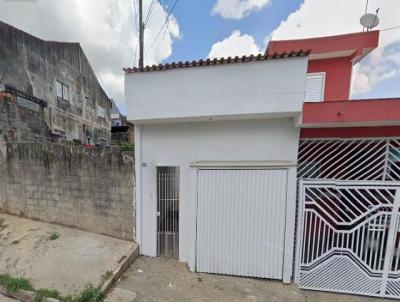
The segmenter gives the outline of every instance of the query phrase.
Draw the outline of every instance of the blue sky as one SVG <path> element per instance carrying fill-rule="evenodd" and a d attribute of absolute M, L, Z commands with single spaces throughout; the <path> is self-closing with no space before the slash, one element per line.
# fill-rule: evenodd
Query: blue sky
<path fill-rule="evenodd" d="M 154 64 L 176 61 L 192 60 L 217 56 L 242 55 L 265 51 L 266 43 L 271 36 L 273 40 L 304 38 L 348 33 L 362 31 L 359 20 L 365 9 L 366 0 L 179 0 L 165 27 L 154 46 L 150 47 L 163 25 L 172 5 L 175 0 L 143 0 L 145 16 L 152 2 L 154 6 L 145 31 L 146 53 L 145 63 Z M 70 42 L 79 42 L 84 50 L 101 84 L 109 96 L 115 100 L 122 112 L 127 112 L 124 97 L 124 74 L 121 68 L 134 66 L 137 55 L 137 31 L 134 25 L 137 20 L 135 10 L 138 0 L 40 0 L 20 1 L 0 0 L 0 20 L 5 22 L 43 39 Z M 400 28 L 381 32 L 380 46 L 356 67 L 353 74 L 352 98 L 372 98 L 400 96 Z M 400 26 L 400 0 L 369 0 L 368 12 L 374 12 L 378 7 L 380 22 L 378 29 Z"/>
<path fill-rule="evenodd" d="M 286 19 L 288 15 L 298 9 L 302 1 L 294 0 L 285 0 L 275 1 L 259 11 L 253 12 L 240 20 L 235 20 L 225 19 L 220 16 L 211 14 L 215 0 L 188 1 L 182 0 L 177 3 L 174 14 L 178 21 L 182 37 L 179 41 L 174 42 L 172 55 L 166 61 L 192 60 L 194 59 L 207 58 L 211 47 L 214 43 L 227 37 L 235 30 L 240 30 L 242 34 L 248 34 L 254 37 L 257 45 L 263 49 L 265 45 L 265 39 L 274 29 L 278 27 L 281 21 Z M 168 0 L 170 3 L 174 0 Z"/>

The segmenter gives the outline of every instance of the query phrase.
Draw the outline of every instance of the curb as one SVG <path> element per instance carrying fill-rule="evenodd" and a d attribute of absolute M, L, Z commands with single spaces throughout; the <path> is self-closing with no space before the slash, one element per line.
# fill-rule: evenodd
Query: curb
<path fill-rule="evenodd" d="M 7 292 L 7 291 L 4 287 L 0 285 L 0 294 L 23 302 L 33 302 L 35 299 L 37 294 L 35 292 L 26 290 L 18 290 L 14 292 Z M 58 299 L 48 298 L 43 301 L 45 302 L 60 302 Z"/>
<path fill-rule="evenodd" d="M 135 246 L 130 249 L 129 254 L 126 258 L 122 260 L 114 271 L 112 277 L 106 280 L 102 285 L 100 290 L 103 295 L 106 296 L 109 291 L 122 275 L 128 268 L 137 258 L 139 255 L 139 247 L 136 243 Z"/>

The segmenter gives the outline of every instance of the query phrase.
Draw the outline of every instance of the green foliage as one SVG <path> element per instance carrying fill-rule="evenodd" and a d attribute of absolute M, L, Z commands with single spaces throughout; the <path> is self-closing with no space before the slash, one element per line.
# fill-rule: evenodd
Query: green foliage
<path fill-rule="evenodd" d="M 59 238 L 59 234 L 56 232 L 54 232 L 50 234 L 49 239 L 50 240 L 55 240 Z"/>
<path fill-rule="evenodd" d="M 29 280 L 26 279 L 21 277 L 19 278 L 14 278 L 8 275 L 0 275 L 0 284 L 5 288 L 7 292 L 12 293 L 16 292 L 18 290 L 33 290 L 33 288 Z"/>
<path fill-rule="evenodd" d="M 40 290 L 36 290 L 37 295 L 36 296 L 33 302 L 41 302 L 45 300 L 46 298 L 50 298 L 61 299 L 60 293 L 56 290 L 42 289 L 38 289 Z"/>
<path fill-rule="evenodd" d="M 90 285 L 86 285 L 84 289 L 75 297 L 74 297 L 72 301 L 75 302 L 101 302 L 103 299 L 103 295 L 98 287 L 94 287 L 93 285 L 89 284 Z"/>
<path fill-rule="evenodd" d="M 134 151 L 134 144 L 130 142 L 121 142 L 120 146 L 123 152 L 124 151 Z"/>
<path fill-rule="evenodd" d="M 56 290 L 45 289 L 41 289 L 35 290 L 31 284 L 30 281 L 24 278 L 14 278 L 8 275 L 0 275 L 0 284 L 5 288 L 8 293 L 14 293 L 19 290 L 27 290 L 36 292 L 36 296 L 33 302 L 42 302 L 48 298 L 53 298 L 58 299 L 63 302 L 99 302 L 103 301 L 103 295 L 101 292 L 100 287 L 95 287 L 90 284 L 86 286 L 81 292 L 75 295 L 71 296 L 61 297 L 60 293 Z M 110 272 L 106 272 L 103 278 L 109 278 L 113 274 Z"/>

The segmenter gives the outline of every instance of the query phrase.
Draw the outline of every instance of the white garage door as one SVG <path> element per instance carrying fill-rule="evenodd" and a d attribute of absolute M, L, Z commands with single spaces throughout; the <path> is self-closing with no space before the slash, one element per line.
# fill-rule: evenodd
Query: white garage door
<path fill-rule="evenodd" d="M 196 271 L 203 272 L 278 279 L 282 279 L 283 267 L 285 220 L 286 204 L 287 170 L 220 170 L 199 170 L 198 181 L 197 241 L 196 254 Z"/>

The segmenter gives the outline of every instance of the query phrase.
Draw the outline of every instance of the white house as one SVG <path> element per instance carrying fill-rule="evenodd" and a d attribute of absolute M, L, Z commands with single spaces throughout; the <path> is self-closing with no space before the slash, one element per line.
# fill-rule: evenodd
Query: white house
<path fill-rule="evenodd" d="M 300 128 L 294 127 L 303 107 L 307 68 L 307 53 L 293 52 L 287 55 L 238 57 L 233 58 L 161 65 L 141 69 L 126 69 L 125 86 L 129 121 L 135 124 L 136 183 L 137 187 L 136 204 L 137 209 L 136 240 L 140 244 L 141 254 L 149 256 L 167 255 L 188 263 L 190 269 L 195 271 L 279 279 L 289 283 L 292 277 L 296 191 L 296 166 Z"/>

